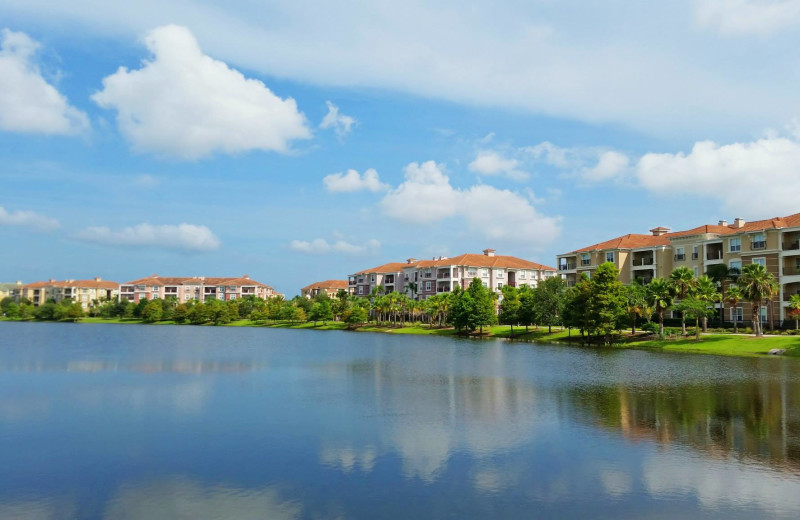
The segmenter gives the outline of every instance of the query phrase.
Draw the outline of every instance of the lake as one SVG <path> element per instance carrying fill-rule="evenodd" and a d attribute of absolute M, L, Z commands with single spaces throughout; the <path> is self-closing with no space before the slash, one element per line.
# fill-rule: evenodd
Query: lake
<path fill-rule="evenodd" d="M 791 359 L 724 357 L 384 334 L 252 328 L 0 322 L 0 518 L 47 519 L 88 518 L 156 519 L 167 518 L 369 519 L 442 518 L 800 518 L 800 361 Z"/>

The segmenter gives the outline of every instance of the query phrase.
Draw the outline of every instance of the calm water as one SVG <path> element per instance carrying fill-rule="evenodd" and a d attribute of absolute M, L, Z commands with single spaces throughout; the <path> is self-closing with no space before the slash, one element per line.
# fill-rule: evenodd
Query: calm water
<path fill-rule="evenodd" d="M 0 518 L 190 518 L 342 519 L 349 518 L 800 518 L 800 362 L 789 359 L 746 359 L 557 347 L 516 343 L 337 332 L 199 327 L 41 324 L 0 323 Z"/>

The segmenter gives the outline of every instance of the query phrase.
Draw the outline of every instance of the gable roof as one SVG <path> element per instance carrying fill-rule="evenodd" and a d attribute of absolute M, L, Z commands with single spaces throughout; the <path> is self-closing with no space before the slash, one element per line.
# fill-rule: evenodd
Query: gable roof
<path fill-rule="evenodd" d="M 483 254 L 471 254 L 467 253 L 453 257 L 411 262 L 400 262 L 388 263 L 380 266 L 355 273 L 356 275 L 378 273 L 395 273 L 407 268 L 421 268 L 455 266 L 482 267 L 555 271 L 557 269 L 513 256 L 501 255 L 490 256 Z"/>
<path fill-rule="evenodd" d="M 302 288 L 301 291 L 309 291 L 315 289 L 348 289 L 348 281 L 344 280 L 324 280 L 326 281 L 317 282 L 313 283 Z"/>
<path fill-rule="evenodd" d="M 50 281 L 41 281 L 35 282 L 21 286 L 22 288 L 29 289 L 33 289 L 50 287 L 69 288 L 83 288 L 106 289 L 119 289 L 119 283 L 111 281 L 93 280 L 64 280 L 58 281 L 54 280 Z"/>
<path fill-rule="evenodd" d="M 122 285 L 147 285 L 156 286 L 179 285 L 210 285 L 249 286 L 258 286 L 272 289 L 272 287 L 252 279 L 246 275 L 238 277 L 164 277 L 156 275 L 151 276 L 127 282 Z"/>

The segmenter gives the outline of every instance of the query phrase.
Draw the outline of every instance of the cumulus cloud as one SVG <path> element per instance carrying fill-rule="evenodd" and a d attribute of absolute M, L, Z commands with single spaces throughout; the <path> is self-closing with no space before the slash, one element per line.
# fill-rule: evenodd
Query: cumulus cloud
<path fill-rule="evenodd" d="M 51 231 L 60 227 L 58 220 L 41 215 L 32 211 L 20 210 L 11 212 L 7 211 L 4 207 L 0 206 L 0 226 L 12 226 L 28 228 L 38 231 Z"/>
<path fill-rule="evenodd" d="M 328 191 L 333 192 L 351 192 L 365 190 L 373 192 L 381 191 L 389 187 L 385 184 L 380 182 L 379 176 L 377 171 L 373 169 L 368 169 L 361 175 L 355 169 L 350 169 L 345 173 L 337 173 L 329 175 L 323 178 L 323 183 Z"/>
<path fill-rule="evenodd" d="M 177 225 L 152 225 L 148 223 L 143 223 L 135 226 L 125 228 L 115 231 L 107 227 L 89 227 L 77 233 L 74 237 L 83 241 L 107 245 L 120 246 L 132 246 L 191 252 L 204 252 L 218 249 L 221 243 L 217 236 L 207 227 L 184 223 Z"/>
<path fill-rule="evenodd" d="M 765 35 L 800 25 L 800 0 L 695 0 L 695 14 L 697 23 L 703 26 L 714 28 L 724 34 L 752 34 Z"/>
<path fill-rule="evenodd" d="M 442 167 L 431 160 L 421 164 L 412 162 L 405 168 L 405 181 L 396 188 L 389 191 L 380 203 L 383 213 L 394 219 L 414 224 L 428 224 L 455 217 L 465 221 L 469 229 L 485 237 L 500 240 L 516 240 L 527 243 L 542 244 L 550 242 L 560 234 L 560 223 L 559 218 L 540 215 L 530 199 L 509 190 L 502 190 L 486 185 L 478 185 L 465 189 L 454 188 Z"/>
<path fill-rule="evenodd" d="M 86 114 L 70 105 L 65 97 L 43 77 L 39 68 L 33 59 L 40 45 L 25 34 L 4 29 L 0 34 L 0 130 L 13 132 L 69 135 L 80 133 L 88 129 L 90 125 Z"/>
<path fill-rule="evenodd" d="M 121 67 L 113 74 L 103 79 L 103 89 L 91 97 L 102 108 L 117 110 L 116 121 L 121 132 L 137 150 L 187 159 L 196 159 L 218 152 L 231 154 L 251 150 L 287 152 L 291 140 L 308 138 L 312 135 L 293 98 L 281 99 L 260 81 L 246 78 L 243 74 L 204 54 L 192 33 L 184 27 L 169 24 L 149 32 L 144 41 L 152 55 L 137 71 Z"/>
<path fill-rule="evenodd" d="M 622 177 L 629 173 L 629 158 L 621 152 L 594 147 L 561 147 L 546 141 L 535 146 L 524 148 L 525 152 L 536 162 L 540 162 L 561 170 L 568 174 L 576 176 L 588 182 L 604 181 Z"/>
<path fill-rule="evenodd" d="M 800 186 L 797 175 L 800 170 L 800 142 L 797 137 L 771 135 L 754 141 L 722 145 L 709 141 L 697 142 L 689 153 L 648 153 L 641 157 L 636 166 L 636 176 L 643 187 L 658 194 L 687 196 L 698 195 L 718 200 L 725 208 L 732 212 L 747 208 L 748 213 L 764 217 L 799 212 Z"/>
<path fill-rule="evenodd" d="M 318 238 L 312 241 L 293 240 L 288 247 L 292 250 L 301 253 L 313 255 L 320 255 L 332 253 L 340 253 L 350 255 L 359 255 L 376 253 L 380 250 L 381 244 L 377 239 L 371 239 L 362 244 L 354 244 L 341 239 L 330 242 L 322 238 Z"/>
<path fill-rule="evenodd" d="M 353 117 L 340 113 L 339 108 L 329 101 L 325 101 L 329 111 L 324 117 L 318 128 L 325 129 L 333 128 L 336 134 L 341 138 L 348 134 L 357 122 Z"/>
<path fill-rule="evenodd" d="M 503 157 L 498 151 L 486 150 L 484 151 L 479 151 L 476 157 L 468 166 L 469 170 L 480 174 L 493 176 L 500 175 L 516 180 L 524 180 L 528 178 L 528 174 L 520 169 L 520 161 L 516 159 Z"/>

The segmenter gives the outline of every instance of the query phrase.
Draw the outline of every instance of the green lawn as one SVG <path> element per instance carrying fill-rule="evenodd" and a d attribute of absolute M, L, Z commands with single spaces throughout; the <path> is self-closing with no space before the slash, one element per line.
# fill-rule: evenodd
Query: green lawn
<path fill-rule="evenodd" d="M 753 356 L 766 355 L 770 349 L 786 349 L 786 356 L 800 357 L 800 336 L 766 336 L 759 338 L 748 336 L 716 334 L 702 336 L 698 343 L 694 338 L 669 340 L 653 340 L 632 342 L 625 345 L 637 348 L 657 348 L 665 351 L 688 352 L 738 356 Z"/>

